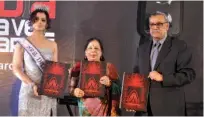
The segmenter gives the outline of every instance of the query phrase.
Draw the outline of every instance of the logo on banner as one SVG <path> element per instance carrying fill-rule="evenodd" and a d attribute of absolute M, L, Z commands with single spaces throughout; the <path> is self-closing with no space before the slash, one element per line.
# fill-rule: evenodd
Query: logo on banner
<path fill-rule="evenodd" d="M 51 19 L 55 19 L 56 13 L 56 2 L 55 0 L 51 0 L 46 2 L 32 2 L 32 3 L 29 9 L 29 11 L 26 10 L 26 6 L 25 2 L 30 2 L 32 1 L 22 1 L 18 0 L 14 2 L 15 1 L 7 1 L 3 0 L 5 1 L 0 1 L 0 53 L 3 52 L 10 52 L 10 53 L 14 51 L 14 44 L 16 40 L 20 39 L 25 38 L 30 35 L 31 35 L 30 28 L 29 24 L 27 23 L 30 22 L 26 19 L 23 19 L 22 16 L 25 13 L 23 12 L 31 12 L 34 10 L 34 6 L 38 4 L 42 4 L 46 5 L 49 9 L 49 14 Z M 55 40 L 55 32 L 46 32 L 45 35 L 49 40 Z M 14 9 L 10 9 L 6 8 L 6 2 L 10 3 L 14 3 L 16 7 Z"/>

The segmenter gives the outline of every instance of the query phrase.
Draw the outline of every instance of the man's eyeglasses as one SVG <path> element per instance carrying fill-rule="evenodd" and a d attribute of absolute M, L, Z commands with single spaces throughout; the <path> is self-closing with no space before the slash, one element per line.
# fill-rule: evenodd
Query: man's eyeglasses
<path fill-rule="evenodd" d="M 149 26 L 150 28 L 154 26 L 159 27 L 161 27 L 166 23 L 168 22 L 160 23 L 162 22 L 158 23 L 150 23 Z"/>

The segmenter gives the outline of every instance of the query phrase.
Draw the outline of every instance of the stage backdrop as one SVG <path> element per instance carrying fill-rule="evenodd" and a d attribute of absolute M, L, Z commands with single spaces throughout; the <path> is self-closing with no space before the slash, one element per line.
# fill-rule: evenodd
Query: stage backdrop
<path fill-rule="evenodd" d="M 92 37 L 98 37 L 103 41 L 105 52 L 105 56 L 106 60 L 116 65 L 120 75 L 121 80 L 123 72 L 132 72 L 135 62 L 136 51 L 140 41 L 140 37 L 137 31 L 137 19 L 138 1 L 57 1 L 53 0 L 44 2 L 28 1 L 4 1 L 0 0 L 0 106 L 0 116 L 17 115 L 18 90 L 21 82 L 12 74 L 12 66 L 11 64 L 14 46 L 14 41 L 18 38 L 24 38 L 30 35 L 29 29 L 31 28 L 27 25 L 29 13 L 33 10 L 34 5 L 39 4 L 46 4 L 50 9 L 50 14 L 52 21 L 51 29 L 45 34 L 47 38 L 57 42 L 59 51 L 59 62 L 73 63 L 74 60 L 81 60 L 84 56 L 84 47 L 86 40 Z M 203 100 L 203 86 L 203 42 L 203 20 L 202 16 L 203 2 L 191 2 L 185 1 L 184 6 L 184 30 L 179 39 L 185 40 L 191 48 L 192 46 L 195 58 L 193 62 L 196 72 L 196 80 L 191 84 L 187 86 L 185 94 L 186 96 L 187 104 L 202 104 Z M 58 105 L 58 115 L 69 115 L 65 105 Z M 202 113 L 202 107 L 196 106 L 192 108 L 190 106 L 188 110 L 192 110 L 194 115 Z M 122 115 L 133 115 L 133 113 L 122 111 Z M 172 11 L 176 12 L 180 9 L 175 9 Z M 75 113 L 75 109 L 72 105 L 73 112 Z"/>

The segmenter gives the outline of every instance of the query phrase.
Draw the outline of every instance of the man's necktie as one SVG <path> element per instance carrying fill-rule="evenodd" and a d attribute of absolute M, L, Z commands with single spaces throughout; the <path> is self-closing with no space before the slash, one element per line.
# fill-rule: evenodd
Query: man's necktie
<path fill-rule="evenodd" d="M 159 53 L 159 47 L 162 45 L 158 42 L 156 42 L 153 46 L 153 48 L 151 54 L 151 68 L 153 71 L 157 58 L 157 57 Z"/>

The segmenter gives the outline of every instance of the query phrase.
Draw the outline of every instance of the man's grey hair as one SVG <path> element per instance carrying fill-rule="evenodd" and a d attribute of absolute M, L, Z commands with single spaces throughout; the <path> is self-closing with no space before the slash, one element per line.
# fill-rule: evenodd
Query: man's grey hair
<path fill-rule="evenodd" d="M 172 18 L 170 14 L 168 13 L 163 12 L 159 11 L 157 11 L 151 14 L 150 15 L 149 19 L 152 17 L 150 16 L 163 15 L 167 23 L 168 22 L 170 25 L 172 22 Z"/>

